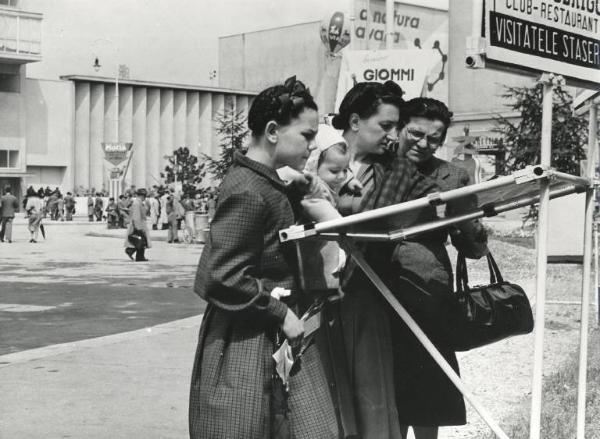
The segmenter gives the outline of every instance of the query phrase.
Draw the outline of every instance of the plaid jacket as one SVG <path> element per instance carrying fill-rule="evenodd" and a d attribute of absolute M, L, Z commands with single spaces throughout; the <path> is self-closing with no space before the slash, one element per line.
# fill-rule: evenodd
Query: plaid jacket
<path fill-rule="evenodd" d="M 291 289 L 294 297 L 297 293 L 295 273 L 297 267 L 293 245 L 280 245 L 277 231 L 294 224 L 294 215 L 285 186 L 273 170 L 238 153 L 220 189 L 219 200 L 211 226 L 210 237 L 199 262 L 195 285 L 195 292 L 209 302 L 201 328 L 191 383 L 189 417 L 190 437 L 195 438 L 271 438 L 274 361 L 271 357 L 275 349 L 274 337 L 289 308 L 269 295 L 275 286 Z M 315 345 L 306 350 L 292 373 L 288 402 L 293 438 L 332 438 L 337 436 L 337 423 L 329 391 Z"/>

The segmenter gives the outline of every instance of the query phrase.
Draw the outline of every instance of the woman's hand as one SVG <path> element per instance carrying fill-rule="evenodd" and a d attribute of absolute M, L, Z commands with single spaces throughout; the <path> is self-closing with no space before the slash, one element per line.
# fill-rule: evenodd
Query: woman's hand
<path fill-rule="evenodd" d="M 292 310 L 288 308 L 282 327 L 282 329 L 290 345 L 290 346 L 294 347 L 300 343 L 303 337 L 304 333 L 304 322 L 298 318 Z"/>

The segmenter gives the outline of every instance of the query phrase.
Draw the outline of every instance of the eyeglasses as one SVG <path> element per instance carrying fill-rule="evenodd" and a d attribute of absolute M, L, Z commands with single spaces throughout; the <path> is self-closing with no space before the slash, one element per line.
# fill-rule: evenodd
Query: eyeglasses
<path fill-rule="evenodd" d="M 443 143 L 443 138 L 427 136 L 426 134 L 420 131 L 407 127 L 406 130 L 407 133 L 412 140 L 416 142 L 420 142 L 421 140 L 425 139 L 429 147 L 436 148 L 440 147 Z"/>

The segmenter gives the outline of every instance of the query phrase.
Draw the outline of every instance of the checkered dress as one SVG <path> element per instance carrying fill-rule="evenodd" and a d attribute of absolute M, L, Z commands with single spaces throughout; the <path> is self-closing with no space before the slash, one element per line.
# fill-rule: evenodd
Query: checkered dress
<path fill-rule="evenodd" d="M 271 357 L 275 349 L 274 339 L 289 306 L 269 296 L 275 285 L 293 290 L 292 297 L 297 294 L 295 277 L 292 273 L 296 266 L 294 247 L 281 245 L 278 238 L 278 231 L 293 224 L 294 216 L 284 185 L 273 170 L 238 153 L 220 189 L 219 202 L 211 226 L 210 239 L 203 252 L 196 275 L 195 291 L 209 302 L 200 332 L 191 385 L 189 416 L 190 437 L 195 438 L 274 438 L 279 436 L 272 434 L 273 418 L 272 398 L 274 363 Z M 338 434 L 334 409 L 317 351 L 312 345 L 305 352 L 292 374 L 288 402 L 290 427 L 293 438 L 335 438 Z"/>

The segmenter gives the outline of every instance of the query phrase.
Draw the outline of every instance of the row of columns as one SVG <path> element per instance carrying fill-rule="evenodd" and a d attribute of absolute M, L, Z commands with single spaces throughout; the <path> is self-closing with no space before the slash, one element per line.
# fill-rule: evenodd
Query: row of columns
<path fill-rule="evenodd" d="M 115 90 L 114 84 L 77 81 L 75 85 L 75 108 L 74 183 L 76 187 L 101 189 L 108 188 L 108 173 L 111 165 L 104 160 L 104 154 L 101 146 L 102 142 L 133 142 L 133 154 L 126 180 L 127 185 L 134 184 L 138 187 L 150 187 L 161 182 L 160 173 L 168 162 L 162 156 L 171 154 L 176 149 L 185 145 L 196 157 L 204 153 L 217 158 L 219 151 L 219 139 L 215 130 L 217 114 L 225 110 L 227 104 L 237 110 L 247 112 L 252 96 L 218 93 L 210 91 L 187 90 L 128 85 L 119 85 L 119 118 L 117 139 L 115 115 L 116 111 Z"/>

